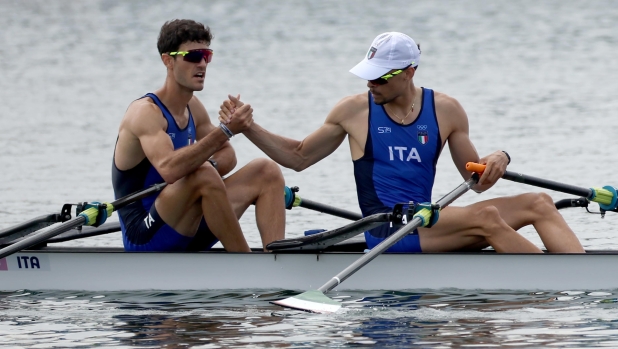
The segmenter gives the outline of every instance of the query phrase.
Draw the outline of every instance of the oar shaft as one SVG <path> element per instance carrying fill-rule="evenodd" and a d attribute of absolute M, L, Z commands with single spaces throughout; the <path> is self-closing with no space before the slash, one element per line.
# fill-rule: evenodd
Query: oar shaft
<path fill-rule="evenodd" d="M 404 237 L 422 225 L 422 220 L 417 217 L 376 246 L 371 251 L 364 255 L 334 277 L 318 289 L 323 293 L 327 293 L 352 275 L 357 271 L 370 262 Z M 437 202 L 440 208 L 447 206 L 469 190 L 477 182 L 478 178 L 476 175 L 471 178 L 446 195 Z"/>
<path fill-rule="evenodd" d="M 534 177 L 518 173 L 514 173 L 506 171 L 502 178 L 513 181 L 526 184 L 544 188 L 585 197 L 587 199 L 598 203 L 602 211 L 618 211 L 618 191 L 616 187 L 610 186 L 605 186 L 601 188 L 584 188 Z M 465 165 L 467 170 L 477 173 L 481 173 L 485 171 L 486 165 L 470 162 Z"/>
<path fill-rule="evenodd" d="M 315 202 L 307 199 L 301 198 L 301 201 L 299 205 L 301 207 L 316 211 L 351 220 L 358 220 L 364 218 L 360 214 L 330 206 Z"/>
<path fill-rule="evenodd" d="M 167 185 L 167 183 L 163 182 L 161 183 L 155 184 L 142 191 L 140 191 L 130 194 L 115 201 L 111 203 L 114 207 L 114 210 L 117 210 L 134 202 L 141 199 L 149 196 L 164 189 Z"/>
<path fill-rule="evenodd" d="M 12 244 L 0 250 L 0 258 L 3 258 L 21 250 L 37 245 L 53 237 L 62 233 L 80 226 L 84 224 L 86 219 L 82 216 L 79 216 L 75 218 L 64 223 L 59 226 L 43 232 L 37 234 Z"/>
<path fill-rule="evenodd" d="M 78 216 L 56 227 L 29 237 L 2 249 L 0 249 L 0 258 L 3 258 L 21 250 L 37 245 L 53 237 L 83 225 L 86 223 L 86 218 L 79 214 Z M 113 210 L 115 211 L 129 204 L 162 190 L 167 184 L 165 183 L 159 183 L 140 191 L 128 195 L 112 202 Z"/>
<path fill-rule="evenodd" d="M 531 176 L 513 172 L 506 171 L 502 178 L 512 181 L 520 183 L 539 187 L 556 191 L 558 191 L 574 195 L 581 196 L 591 199 L 593 196 L 593 191 L 589 188 L 585 188 L 562 183 Z"/>
<path fill-rule="evenodd" d="M 13 239 L 19 232 L 19 237 L 26 235 L 30 233 L 41 229 L 48 226 L 60 222 L 60 214 L 50 214 L 37 217 L 26 222 L 8 228 L 0 231 L 0 239 L 11 236 Z"/>

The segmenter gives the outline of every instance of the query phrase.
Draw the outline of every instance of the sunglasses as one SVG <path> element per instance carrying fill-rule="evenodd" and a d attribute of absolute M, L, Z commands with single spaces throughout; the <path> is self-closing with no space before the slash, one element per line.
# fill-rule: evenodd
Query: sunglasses
<path fill-rule="evenodd" d="M 389 79 L 394 77 L 395 76 L 400 74 L 410 67 L 405 67 L 407 68 L 400 69 L 390 73 L 388 73 L 378 78 L 373 80 L 368 80 L 374 85 L 383 85 L 387 84 Z"/>
<path fill-rule="evenodd" d="M 173 56 L 179 55 L 183 56 L 183 60 L 188 62 L 195 63 L 200 63 L 204 59 L 206 63 L 210 63 L 212 59 L 213 54 L 213 50 L 209 49 L 194 49 L 196 50 L 185 51 L 173 52 L 169 52 L 168 55 Z"/>

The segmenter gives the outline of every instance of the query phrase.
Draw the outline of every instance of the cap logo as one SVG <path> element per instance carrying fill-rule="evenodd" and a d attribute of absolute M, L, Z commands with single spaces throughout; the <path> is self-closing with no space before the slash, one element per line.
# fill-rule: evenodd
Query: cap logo
<path fill-rule="evenodd" d="M 368 52 L 367 55 L 367 59 L 369 60 L 373 58 L 374 57 L 377 50 L 377 48 L 373 47 L 371 47 Z"/>

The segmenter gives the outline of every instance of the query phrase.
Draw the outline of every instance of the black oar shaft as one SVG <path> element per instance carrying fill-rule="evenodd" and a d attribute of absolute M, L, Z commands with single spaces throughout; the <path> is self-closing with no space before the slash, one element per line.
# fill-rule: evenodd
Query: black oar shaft
<path fill-rule="evenodd" d="M 591 189 L 571 185 L 557 182 L 514 172 L 506 171 L 502 178 L 512 181 L 520 183 L 539 187 L 547 189 L 553 190 L 584 197 L 591 199 L 593 195 L 593 193 Z"/>
<path fill-rule="evenodd" d="M 111 203 L 114 207 L 114 210 L 117 210 L 123 207 L 136 201 L 149 196 L 164 189 L 168 183 L 159 183 L 153 185 L 142 191 L 140 191 L 130 194 L 115 201 Z"/>
<path fill-rule="evenodd" d="M 29 237 L 0 250 L 0 258 L 3 258 L 21 250 L 37 245 L 53 237 L 80 226 L 86 223 L 86 218 L 80 215 L 56 227 Z M 162 190 L 167 184 L 165 183 L 159 183 L 140 191 L 131 194 L 121 198 L 111 203 L 115 211 L 131 203 L 153 194 L 154 193 Z"/>
<path fill-rule="evenodd" d="M 358 220 L 364 218 L 360 214 L 330 206 L 315 202 L 307 199 L 301 198 L 301 202 L 300 202 L 299 206 L 305 208 L 328 214 L 342 218 L 353 220 Z"/>
<path fill-rule="evenodd" d="M 334 288 L 364 266 L 370 262 L 404 237 L 422 225 L 422 220 L 417 217 L 376 246 L 371 251 L 364 255 L 334 277 L 318 289 L 321 293 L 326 293 Z M 470 189 L 478 180 L 478 176 L 474 176 L 463 183 L 439 200 L 437 203 L 441 208 L 447 206 Z"/>

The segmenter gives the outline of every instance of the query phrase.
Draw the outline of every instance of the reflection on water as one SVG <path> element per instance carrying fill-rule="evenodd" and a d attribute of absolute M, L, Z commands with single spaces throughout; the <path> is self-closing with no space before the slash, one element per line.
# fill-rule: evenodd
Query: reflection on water
<path fill-rule="evenodd" d="M 362 292 L 334 293 L 333 297 L 344 303 L 344 309 L 336 314 L 322 315 L 283 309 L 268 302 L 294 294 L 287 291 L 265 293 L 261 290 L 157 292 L 106 293 L 62 292 L 35 292 L 23 290 L 0 294 L 0 345 L 35 347 L 69 346 L 76 347 L 99 345 L 109 346 L 230 348 L 251 344 L 258 346 L 279 347 L 353 346 L 406 347 L 415 345 L 431 348 L 447 347 L 454 348 L 472 345 L 585 347 L 617 345 L 618 314 L 615 301 L 617 291 L 568 291 L 551 293 L 539 292 L 530 293 L 447 291 L 366 293 Z"/>

